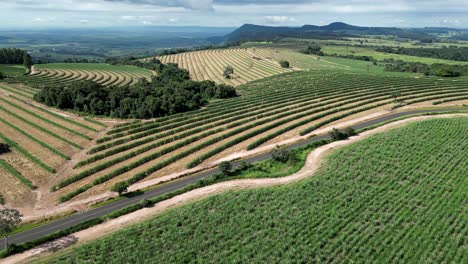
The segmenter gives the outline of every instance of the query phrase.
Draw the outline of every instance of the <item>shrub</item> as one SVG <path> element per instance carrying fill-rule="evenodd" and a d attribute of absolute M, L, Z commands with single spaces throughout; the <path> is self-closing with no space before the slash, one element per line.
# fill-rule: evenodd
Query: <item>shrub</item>
<path fill-rule="evenodd" d="M 282 68 L 290 68 L 290 63 L 288 61 L 284 60 L 280 61 L 280 64 Z"/>
<path fill-rule="evenodd" d="M 228 65 L 229 66 L 226 66 L 224 70 L 223 75 L 226 79 L 230 79 L 232 74 L 234 74 L 234 69 L 233 67 Z"/>
<path fill-rule="evenodd" d="M 223 174 L 225 175 L 229 175 L 232 171 L 232 164 L 230 162 L 224 161 L 222 162 L 218 165 L 218 167 Z"/>
<path fill-rule="evenodd" d="M 293 152 L 286 149 L 281 149 L 277 147 L 272 153 L 272 158 L 273 160 L 278 162 L 285 163 L 294 159 L 294 154 Z"/>
<path fill-rule="evenodd" d="M 9 145 L 8 144 L 0 143 L 0 154 L 9 153 L 11 150 Z"/>
<path fill-rule="evenodd" d="M 356 135 L 356 133 L 354 129 L 350 127 L 347 128 L 343 130 L 340 130 L 335 128 L 329 133 L 331 138 L 335 141 L 339 140 L 343 140 L 348 138 L 351 136 Z"/>

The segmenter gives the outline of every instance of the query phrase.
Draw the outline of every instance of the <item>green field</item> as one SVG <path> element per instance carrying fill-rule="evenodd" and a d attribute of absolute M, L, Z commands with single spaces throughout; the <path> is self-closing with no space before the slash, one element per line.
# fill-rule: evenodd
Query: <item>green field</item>
<path fill-rule="evenodd" d="M 110 263 L 147 263 L 157 261 L 161 263 L 183 263 L 187 262 L 212 263 L 242 263 L 279 262 L 283 260 L 293 263 L 331 262 L 378 263 L 467 263 L 466 251 L 467 239 L 465 206 L 467 189 L 465 156 L 467 145 L 466 133 L 468 126 L 467 118 L 453 118 L 422 121 L 376 135 L 333 152 L 327 159 L 321 171 L 310 179 L 288 186 L 231 192 L 205 199 L 197 203 L 172 210 L 151 220 L 120 231 L 103 239 L 73 248 L 47 259 L 46 263 L 82 263 L 87 262 Z"/>
<path fill-rule="evenodd" d="M 369 56 L 379 61 L 392 58 L 392 59 L 405 61 L 410 62 L 419 62 L 427 64 L 432 64 L 437 63 L 457 65 L 464 65 L 468 64 L 468 62 L 456 61 L 440 59 L 413 56 L 397 54 L 393 54 L 375 51 L 374 49 L 366 47 L 337 46 L 328 45 L 323 47 L 322 46 L 322 51 L 327 55 L 335 54 L 340 55 L 368 56 Z"/>
<path fill-rule="evenodd" d="M 151 71 L 136 66 L 120 65 L 116 66 L 102 63 L 51 63 L 49 64 L 39 64 L 34 66 L 34 72 L 30 75 L 20 77 L 13 81 L 24 83 L 33 86 L 41 86 L 53 84 L 55 83 L 66 84 L 76 81 L 90 80 L 106 86 L 123 86 L 136 83 L 140 79 L 145 79 L 150 80 L 152 73 Z"/>
<path fill-rule="evenodd" d="M 26 69 L 21 65 L 1 65 L 0 63 L 0 72 L 6 75 L 6 77 L 16 77 L 22 75 L 26 73 Z"/>

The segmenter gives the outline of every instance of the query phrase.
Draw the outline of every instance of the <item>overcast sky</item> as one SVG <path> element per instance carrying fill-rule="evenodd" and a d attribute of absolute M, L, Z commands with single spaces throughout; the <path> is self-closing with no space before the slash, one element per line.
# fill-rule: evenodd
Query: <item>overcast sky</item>
<path fill-rule="evenodd" d="M 185 26 L 189 25 L 202 26 L 222 26 L 235 27 L 247 23 L 270 25 L 286 25 L 290 26 L 307 24 L 322 25 L 337 21 L 358 25 L 369 26 L 421 27 L 428 26 L 468 28 L 468 0 L 331 0 L 327 1 L 319 0 L 290 0 L 286 1 L 272 0 L 259 0 L 255 1 L 241 0 L 0 0 L 0 27 L 4 28 L 59 27 L 88 27 L 172 25 Z"/>

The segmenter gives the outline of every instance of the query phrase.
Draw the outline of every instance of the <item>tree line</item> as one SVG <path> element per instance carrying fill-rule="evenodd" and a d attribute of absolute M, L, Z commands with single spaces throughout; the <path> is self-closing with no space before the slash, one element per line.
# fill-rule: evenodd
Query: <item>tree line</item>
<path fill-rule="evenodd" d="M 178 68 L 176 64 L 163 64 L 157 59 L 150 62 L 136 62 L 134 63 L 157 71 L 158 75 L 153 77 L 151 83 L 142 78 L 136 85 L 121 87 L 105 87 L 90 81 L 73 82 L 68 86 L 47 86 L 34 96 L 35 100 L 44 104 L 62 109 L 68 109 L 93 115 L 99 115 L 117 118 L 151 118 L 165 116 L 197 109 L 207 104 L 210 99 L 218 98 L 222 99 L 237 96 L 235 88 L 222 84 L 218 85 L 211 81 L 196 82 L 191 80 L 188 71 Z"/>
<path fill-rule="evenodd" d="M 408 62 L 400 60 L 388 59 L 384 60 L 385 64 L 385 71 L 404 72 L 421 73 L 427 76 L 452 77 L 457 77 L 461 76 L 468 75 L 468 65 L 461 65 L 437 64 L 426 64 L 418 62 Z"/>
<path fill-rule="evenodd" d="M 29 71 L 31 68 L 32 64 L 32 60 L 30 55 L 25 50 L 14 48 L 0 48 L 0 64 L 23 64 Z"/>
<path fill-rule="evenodd" d="M 406 48 L 400 47 L 396 48 L 392 47 L 380 47 L 375 50 L 382 52 L 388 53 L 408 55 L 413 56 L 434 58 L 458 61 L 468 61 L 468 47 L 463 47 L 449 46 L 451 47 L 433 48 Z"/>

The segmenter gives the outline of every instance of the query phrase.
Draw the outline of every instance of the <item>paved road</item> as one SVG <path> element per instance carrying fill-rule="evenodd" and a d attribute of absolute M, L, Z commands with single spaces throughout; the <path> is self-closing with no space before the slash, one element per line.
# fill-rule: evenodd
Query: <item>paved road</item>
<path fill-rule="evenodd" d="M 117 201 L 98 208 L 91 209 L 87 211 L 74 214 L 65 218 L 10 236 L 8 240 L 9 244 L 13 243 L 18 244 L 34 240 L 84 222 L 97 217 L 103 216 L 115 211 L 137 203 L 144 199 L 154 198 L 171 192 L 196 182 L 201 179 L 221 172 L 216 168 L 203 172 L 164 184 L 159 187 L 155 188 L 135 197 L 123 199 Z M 419 114 L 423 113 L 434 112 L 453 111 L 453 109 L 439 109 L 435 110 L 416 110 L 390 114 L 352 126 L 355 130 L 367 127 L 396 118 L 407 115 Z M 316 141 L 329 138 L 328 134 L 314 137 L 288 146 L 289 149 L 303 146 Z M 261 161 L 271 157 L 271 152 L 244 159 L 244 161 L 251 163 Z M 0 250 L 4 250 L 4 239 L 0 239 Z M 233 167 L 239 166 L 240 160 L 233 163 Z"/>

